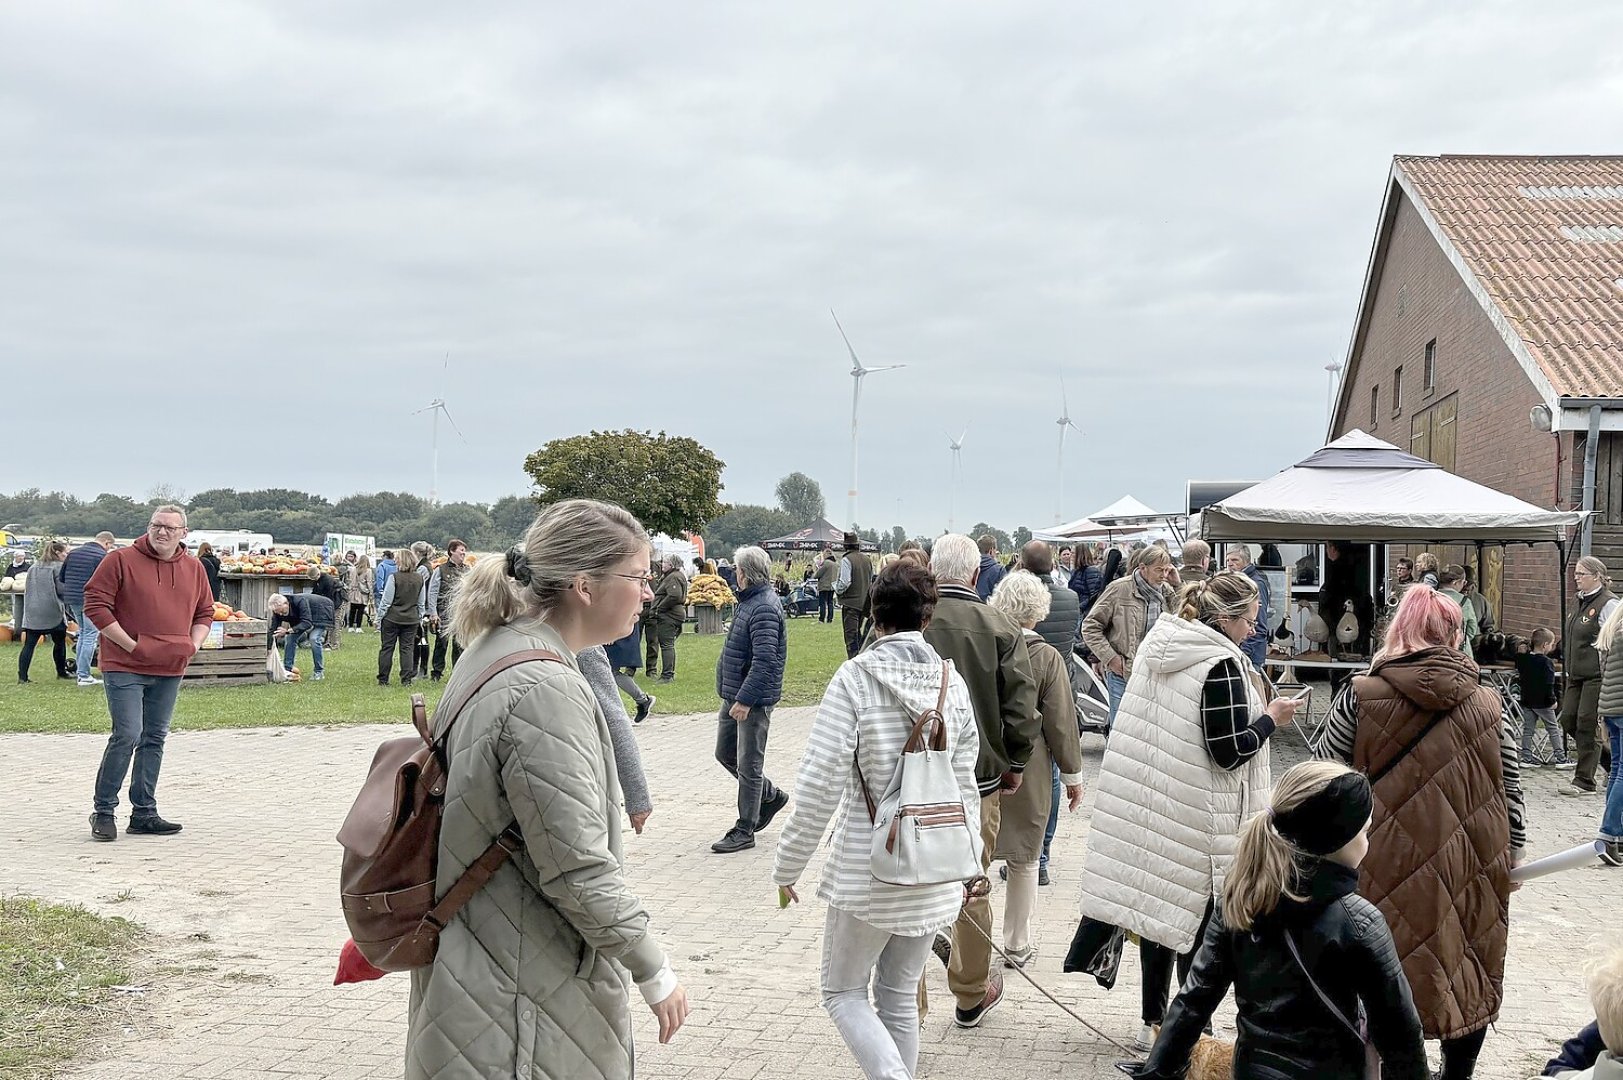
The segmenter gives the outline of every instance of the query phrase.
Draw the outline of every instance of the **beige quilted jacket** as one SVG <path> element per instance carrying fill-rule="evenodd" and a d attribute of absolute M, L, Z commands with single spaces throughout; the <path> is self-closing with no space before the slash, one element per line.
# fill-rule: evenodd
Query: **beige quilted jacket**
<path fill-rule="evenodd" d="M 559 635 L 541 622 L 527 622 L 488 632 L 458 662 L 447 697 L 501 656 L 523 649 L 552 648 L 569 662 L 524 664 L 497 675 L 463 711 L 449 741 L 450 768 L 438 866 L 440 893 L 515 819 L 524 833 L 527 849 L 501 869 L 444 930 L 434 965 L 412 973 L 406 1070 L 408 1080 L 465 1080 L 511 1077 L 521 1080 L 623 1080 L 633 1074 L 627 971 L 649 1000 L 662 1000 L 676 985 L 661 948 L 649 932 L 649 917 L 622 877 L 620 795 L 609 732 L 595 698 Z"/>

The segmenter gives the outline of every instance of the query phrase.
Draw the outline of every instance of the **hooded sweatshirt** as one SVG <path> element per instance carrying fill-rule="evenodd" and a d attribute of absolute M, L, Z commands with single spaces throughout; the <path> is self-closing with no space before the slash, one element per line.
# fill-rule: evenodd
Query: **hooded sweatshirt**
<path fill-rule="evenodd" d="M 191 634 L 193 627 L 213 624 L 213 597 L 203 565 L 181 545 L 170 559 L 162 559 L 144 534 L 130 547 L 108 553 L 85 586 L 84 615 L 101 631 L 116 621 L 136 642 L 135 652 L 128 652 L 104 635 L 101 640 L 101 670 L 156 676 L 182 676 L 193 654 Z"/>
<path fill-rule="evenodd" d="M 830 905 L 883 930 L 909 936 L 930 934 L 955 922 L 964 892 L 958 883 L 917 887 L 889 886 L 874 879 L 871 872 L 872 827 L 863 791 L 879 802 L 896 772 L 901 752 L 917 715 L 937 704 L 944 661 L 918 632 L 903 632 L 878 639 L 870 648 L 842 665 L 829 683 L 812 728 L 795 787 L 796 799 L 778 846 L 773 881 L 782 886 L 796 883 L 838 813 L 817 895 Z M 975 777 L 979 737 L 967 686 L 955 670 L 951 670 L 945 716 L 949 749 L 970 832 L 980 847 L 980 800 Z"/>

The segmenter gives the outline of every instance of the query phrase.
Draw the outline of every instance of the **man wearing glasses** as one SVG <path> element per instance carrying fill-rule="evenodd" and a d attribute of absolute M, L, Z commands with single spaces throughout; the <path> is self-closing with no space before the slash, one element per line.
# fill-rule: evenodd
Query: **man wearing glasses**
<path fill-rule="evenodd" d="M 101 666 L 113 727 L 96 780 L 90 830 L 95 840 L 112 841 L 118 836 L 114 813 L 127 774 L 131 811 L 127 833 L 168 836 L 181 831 L 181 825 L 164 820 L 157 812 L 155 790 L 177 693 L 188 663 L 209 634 L 213 619 L 213 597 L 203 565 L 185 551 L 186 515 L 181 507 L 166 505 L 153 510 L 147 532 L 131 546 L 108 553 L 85 586 L 84 614 L 101 635 Z"/>

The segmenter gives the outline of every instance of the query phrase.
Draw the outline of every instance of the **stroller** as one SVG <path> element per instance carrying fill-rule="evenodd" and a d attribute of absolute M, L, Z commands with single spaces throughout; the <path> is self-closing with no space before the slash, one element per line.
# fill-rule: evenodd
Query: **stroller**
<path fill-rule="evenodd" d="M 788 595 L 781 598 L 785 614 L 791 618 L 803 616 L 814 616 L 818 613 L 819 601 L 815 583 L 809 584 L 803 582 L 791 589 Z"/>
<path fill-rule="evenodd" d="M 1108 698 L 1106 691 L 1095 675 L 1090 662 L 1091 657 L 1079 642 L 1069 658 L 1072 682 L 1080 731 L 1085 734 L 1108 736 L 1110 728 Z"/>

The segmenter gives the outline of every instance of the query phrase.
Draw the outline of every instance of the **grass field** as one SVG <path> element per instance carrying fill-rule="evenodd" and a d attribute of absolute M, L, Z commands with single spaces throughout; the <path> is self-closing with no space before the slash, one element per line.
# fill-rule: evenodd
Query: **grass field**
<path fill-rule="evenodd" d="M 129 1001 L 110 989 L 129 982 L 129 965 L 141 935 L 140 927 L 123 919 L 101 917 L 75 906 L 49 904 L 27 898 L 0 898 L 0 1023 L 0 1078 L 37 1078 L 53 1076 L 97 1030 L 116 1025 Z"/>
<path fill-rule="evenodd" d="M 326 678 L 322 682 L 183 688 L 174 719 L 175 730 L 400 722 L 409 721 L 408 690 L 395 684 L 386 689 L 376 685 L 378 635 L 371 632 L 343 635 L 340 649 L 326 651 Z M 0 645 L 0 732 L 105 732 L 110 725 L 101 687 L 79 688 L 74 681 L 55 679 L 47 644 L 35 652 L 28 686 L 15 683 L 19 644 Z M 815 704 L 845 655 L 839 624 L 820 624 L 810 617 L 789 620 L 789 654 L 782 705 Z M 639 682 L 658 698 L 655 715 L 706 713 L 716 711 L 715 671 L 723 636 L 698 637 L 688 630 L 678 639 L 677 678 L 667 685 L 641 676 Z M 432 707 L 444 683 L 417 680 L 410 689 L 424 692 Z M 298 666 L 307 675 L 311 669 L 309 652 L 301 649 Z"/>

